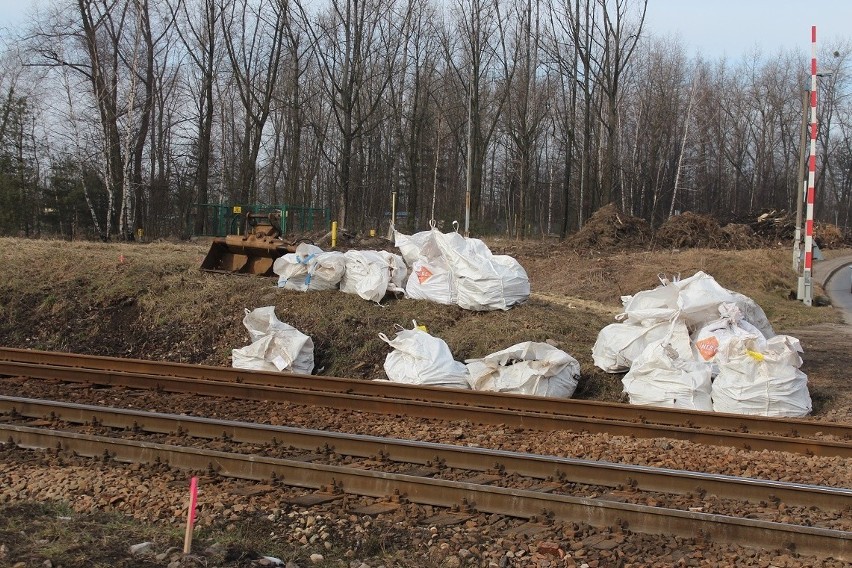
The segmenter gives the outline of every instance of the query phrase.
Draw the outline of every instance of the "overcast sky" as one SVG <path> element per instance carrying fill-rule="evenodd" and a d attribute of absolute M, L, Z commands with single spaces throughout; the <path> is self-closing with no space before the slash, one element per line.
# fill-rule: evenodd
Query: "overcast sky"
<path fill-rule="evenodd" d="M 758 46 L 764 55 L 772 55 L 783 49 L 793 49 L 811 55 L 811 26 L 816 24 L 818 46 L 834 46 L 838 41 L 852 37 L 852 1 L 848 0 L 649 0 L 646 21 L 649 30 L 656 36 L 677 35 L 692 55 L 699 51 L 706 59 L 715 59 L 724 56 L 735 60 Z"/>
<path fill-rule="evenodd" d="M 647 28 L 657 36 L 678 35 L 690 54 L 701 52 L 706 59 L 716 59 L 723 56 L 736 60 L 758 45 L 765 56 L 776 54 L 780 48 L 800 50 L 804 54 L 810 54 L 810 25 L 816 25 L 819 45 L 833 45 L 839 40 L 852 37 L 852 0 L 648 0 Z M 20 25 L 34 4 L 51 0 L 0 0 L 0 27 Z"/>

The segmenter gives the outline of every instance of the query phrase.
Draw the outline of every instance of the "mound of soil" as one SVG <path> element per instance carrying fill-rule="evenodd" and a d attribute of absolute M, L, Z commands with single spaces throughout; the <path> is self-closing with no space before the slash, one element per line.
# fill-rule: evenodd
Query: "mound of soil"
<path fill-rule="evenodd" d="M 648 223 L 643 219 L 631 216 L 619 211 L 615 205 L 611 203 L 599 209 L 594 214 L 579 231 L 570 237 L 565 243 L 570 247 L 576 249 L 593 249 L 610 251 L 619 250 L 628 250 L 642 248 L 650 242 L 652 232 Z"/>

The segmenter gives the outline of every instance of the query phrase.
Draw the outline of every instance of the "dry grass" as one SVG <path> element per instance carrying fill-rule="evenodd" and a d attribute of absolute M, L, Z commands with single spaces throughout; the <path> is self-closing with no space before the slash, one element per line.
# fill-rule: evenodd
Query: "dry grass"
<path fill-rule="evenodd" d="M 456 359 L 480 357 L 521 341 L 551 341 L 580 360 L 583 374 L 574 397 L 599 400 L 622 400 L 620 375 L 608 375 L 594 368 L 590 352 L 598 333 L 621 309 L 620 297 L 657 286 L 659 274 L 689 276 L 700 269 L 714 276 L 722 285 L 752 297 L 763 307 L 777 331 L 796 330 L 807 340 L 805 358 L 815 415 L 829 416 L 833 408 L 849 407 L 848 370 L 852 362 L 847 335 L 839 334 L 839 314 L 830 308 L 810 308 L 788 298 L 796 283 L 790 267 L 790 249 L 645 251 L 607 253 L 589 249 L 577 251 L 558 241 L 489 240 L 493 252 L 515 255 L 528 272 L 533 292 L 529 301 L 506 312 L 472 312 L 422 301 L 388 298 L 380 306 L 341 292 L 297 293 L 276 288 L 272 279 L 207 274 L 197 270 L 209 246 L 199 243 L 108 244 L 0 238 L 0 345 L 229 366 L 230 351 L 249 342 L 242 323 L 243 309 L 275 304 L 278 316 L 314 338 L 317 373 L 367 379 L 384 378 L 382 364 L 390 348 L 377 337 L 380 331 L 392 336 L 395 324 L 409 327 L 413 319 L 447 341 Z M 180 536 L 172 528 L 140 524 L 101 513 L 75 518 L 72 533 L 61 504 L 45 505 L 0 506 L 0 542 L 16 542 L 16 551 L 36 565 L 51 556 L 63 566 L 148 566 L 145 560 L 127 557 L 127 545 L 147 540 L 180 545 Z M 247 519 L 199 536 L 198 542 L 225 543 L 218 566 L 247 566 L 256 555 L 254 549 L 276 554 L 279 543 L 268 540 L 270 529 L 264 517 Z M 406 539 L 382 528 L 363 549 L 394 566 L 412 566 L 405 559 Z M 829 259 L 852 251 L 822 251 Z M 421 566 L 438 565 L 424 558 Z"/>
<path fill-rule="evenodd" d="M 788 298 L 795 285 L 786 248 L 733 251 L 706 249 L 579 254 L 558 241 L 492 241 L 492 250 L 517 257 L 529 274 L 533 295 L 527 303 L 505 312 L 473 312 L 428 302 L 389 298 L 380 306 L 340 291 L 301 293 L 276 289 L 274 279 L 211 274 L 197 270 L 208 247 L 202 243 L 107 244 L 103 243 L 0 239 L 2 278 L 0 289 L 0 341 L 3 345 L 229 366 L 231 349 L 246 345 L 249 338 L 241 322 L 246 309 L 275 304 L 279 318 L 313 337 L 317 372 L 366 379 L 384 378 L 383 361 L 390 348 L 377 337 L 382 331 L 392 338 L 396 325 L 410 327 L 412 319 L 427 326 L 432 333 L 446 340 L 457 360 L 480 357 L 519 342 L 551 340 L 580 361 L 584 373 L 577 397 L 620 400 L 620 377 L 604 374 L 593 367 L 590 352 L 600 329 L 609 323 L 621 307 L 620 297 L 658 285 L 658 274 L 689 276 L 700 269 L 714 276 L 724 286 L 750 296 L 761 305 L 776 328 L 792 328 L 839 320 L 831 308 L 808 308 Z"/>

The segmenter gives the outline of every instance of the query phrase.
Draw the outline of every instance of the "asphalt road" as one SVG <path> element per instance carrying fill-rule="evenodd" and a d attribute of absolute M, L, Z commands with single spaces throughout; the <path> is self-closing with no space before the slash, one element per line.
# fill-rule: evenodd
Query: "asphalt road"
<path fill-rule="evenodd" d="M 844 319 L 847 324 L 852 325 L 852 258 L 846 257 L 835 262 L 827 281 L 824 285 L 825 290 L 832 302 L 832 305 L 841 310 L 844 315 Z"/>

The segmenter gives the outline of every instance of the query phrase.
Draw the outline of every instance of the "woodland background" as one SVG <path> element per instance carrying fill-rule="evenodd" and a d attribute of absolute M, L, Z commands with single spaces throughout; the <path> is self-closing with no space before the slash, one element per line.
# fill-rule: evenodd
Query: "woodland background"
<path fill-rule="evenodd" d="M 645 0 L 55 0 L 45 3 L 24 28 L 2 31 L 0 50 L 0 235 L 36 237 L 130 239 L 142 228 L 146 238 L 185 238 L 210 231 L 197 204 L 283 204 L 324 209 L 346 229 L 387 228 L 394 192 L 399 226 L 409 232 L 464 219 L 469 188 L 472 233 L 524 237 L 571 234 L 581 228 L 594 212 L 608 203 L 657 227 L 681 211 L 710 215 L 725 223 L 770 210 L 795 213 L 802 180 L 803 120 L 810 82 L 810 53 L 807 45 L 799 52 L 749 52 L 736 59 L 689 57 L 680 39 L 650 35 L 644 28 Z M 852 204 L 852 109 L 849 41 L 834 39 L 819 45 L 816 218 L 849 233 Z"/>

